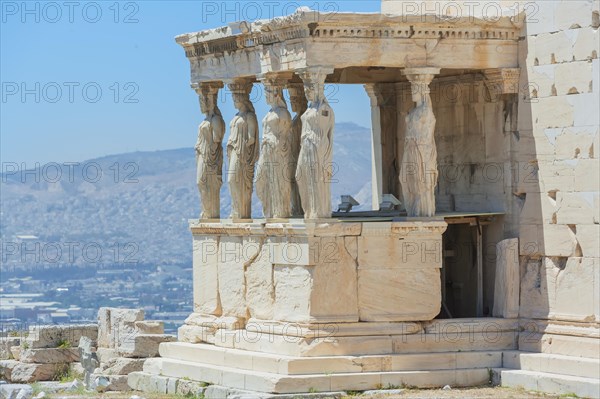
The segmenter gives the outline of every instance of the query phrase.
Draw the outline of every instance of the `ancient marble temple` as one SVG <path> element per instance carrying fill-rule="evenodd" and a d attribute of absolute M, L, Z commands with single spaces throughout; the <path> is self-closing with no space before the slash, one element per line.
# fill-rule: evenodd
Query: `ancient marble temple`
<path fill-rule="evenodd" d="M 198 94 L 205 119 L 199 127 L 196 149 L 202 215 L 189 223 L 193 238 L 194 311 L 179 329 L 179 342 L 160 344 L 161 357 L 145 363 L 145 375 L 194 380 L 240 390 L 276 393 L 329 392 L 408 385 L 421 387 L 487 385 L 492 369 L 505 385 L 522 385 L 530 389 L 577 392 L 583 396 L 598 396 L 600 385 L 589 376 L 600 373 L 598 216 L 577 193 L 586 191 L 598 205 L 598 107 L 598 39 L 598 0 L 538 2 L 538 24 L 531 23 L 528 4 L 485 1 L 477 9 L 462 2 L 439 1 L 425 10 L 406 0 L 383 0 L 381 14 L 337 13 L 333 16 L 307 9 L 269 20 L 232 22 L 228 26 L 177 36 L 191 67 L 191 84 Z M 372 155 L 372 212 L 339 213 L 331 205 L 332 161 L 340 131 L 335 131 L 335 108 L 344 105 L 328 101 L 325 84 L 362 84 L 371 103 L 372 147 L 366 150 Z M 220 188 L 225 179 L 232 199 L 231 215 L 220 215 Z M 258 116 L 249 92 L 260 85 L 269 111 Z M 231 93 L 237 114 L 223 115 L 216 104 L 226 89 Z M 252 219 L 252 193 L 259 198 L 265 216 Z M 586 170 L 596 182 L 577 177 Z M 546 137 L 554 137 L 556 148 L 550 147 Z"/>

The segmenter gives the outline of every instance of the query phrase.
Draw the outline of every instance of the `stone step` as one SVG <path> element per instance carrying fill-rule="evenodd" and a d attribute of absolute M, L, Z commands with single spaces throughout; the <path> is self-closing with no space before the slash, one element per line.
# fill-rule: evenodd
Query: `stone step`
<path fill-rule="evenodd" d="M 503 355 L 503 368 L 518 369 L 528 371 L 535 371 L 554 374 L 564 375 L 588 378 L 600 378 L 600 361 L 597 359 L 569 356 L 543 353 L 534 353 L 518 351 L 506 351 Z"/>
<path fill-rule="evenodd" d="M 458 369 L 452 370 L 381 372 L 359 372 L 353 373 L 285 375 L 233 368 L 180 360 L 160 358 L 152 360 L 156 371 L 162 376 L 193 380 L 235 388 L 262 392 L 283 393 L 326 392 L 342 390 L 366 390 L 405 386 L 412 386 L 422 388 L 432 388 L 448 385 L 458 387 L 483 385 L 489 382 L 490 374 L 488 369 Z"/>
<path fill-rule="evenodd" d="M 514 331 L 505 331 L 499 330 L 492 324 L 487 331 L 462 331 L 456 328 L 434 333 L 382 336 L 366 336 L 330 337 L 318 339 L 284 336 L 279 335 L 250 333 L 245 330 L 218 330 L 215 335 L 214 344 L 219 347 L 282 355 L 303 357 L 332 356 L 379 355 L 413 353 L 487 351 L 516 350 L 517 346 L 518 333 Z"/>
<path fill-rule="evenodd" d="M 596 337 L 574 336 L 555 334 L 542 334 L 525 331 L 519 335 L 519 344 L 518 348 L 523 351 L 540 353 L 544 353 L 579 357 L 600 359 L 600 340 Z"/>
<path fill-rule="evenodd" d="M 506 387 L 521 388 L 549 393 L 565 395 L 573 394 L 579 397 L 596 398 L 600 398 L 600 380 L 597 378 L 586 378 L 534 371 L 522 370 L 501 370 L 501 384 Z"/>
<path fill-rule="evenodd" d="M 466 352 L 427 353 L 387 355 L 352 356 L 299 357 L 294 357 L 231 349 L 227 349 L 208 344 L 177 343 L 162 343 L 159 349 L 162 358 L 195 362 L 201 361 L 206 364 L 218 366 L 234 365 L 239 369 L 275 373 L 286 375 L 315 374 L 326 372 L 331 373 L 371 372 L 392 371 L 416 371 L 488 368 L 500 367 L 502 363 L 502 351 Z"/>

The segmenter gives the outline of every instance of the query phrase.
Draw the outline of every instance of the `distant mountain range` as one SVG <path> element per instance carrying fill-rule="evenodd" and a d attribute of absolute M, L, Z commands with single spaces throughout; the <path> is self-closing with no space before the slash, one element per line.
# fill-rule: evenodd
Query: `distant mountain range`
<path fill-rule="evenodd" d="M 191 264 L 192 248 L 187 219 L 198 218 L 200 211 L 200 200 L 195 181 L 195 156 L 193 148 L 120 154 L 84 161 L 77 165 L 48 164 L 32 171 L 11 171 L 6 168 L 0 182 L 0 235 L 2 242 L 2 266 L 10 268 L 29 268 L 71 265 L 105 265 L 135 261 L 147 264 Z M 336 124 L 334 143 L 334 162 L 337 166 L 332 187 L 332 200 L 335 209 L 342 194 L 352 194 L 361 204 L 360 209 L 370 209 L 371 185 L 371 145 L 369 129 L 350 123 Z M 225 183 L 221 193 L 221 217 L 229 216 L 231 205 L 227 188 Z M 253 217 L 261 217 L 262 213 L 259 201 L 253 196 Z"/>

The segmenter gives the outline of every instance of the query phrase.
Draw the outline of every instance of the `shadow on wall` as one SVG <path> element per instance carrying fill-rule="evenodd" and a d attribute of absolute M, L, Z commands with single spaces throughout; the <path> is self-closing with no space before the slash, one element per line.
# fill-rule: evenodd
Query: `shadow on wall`
<path fill-rule="evenodd" d="M 593 2 L 579 1 L 540 2 L 535 21 L 529 15 L 524 26 L 519 58 L 521 70 L 518 115 L 518 128 L 514 162 L 520 176 L 514 188 L 516 206 L 515 211 L 519 211 L 520 269 L 521 276 L 520 317 L 524 319 L 545 319 L 584 322 L 598 322 L 598 204 L 598 160 L 593 148 L 598 143 L 598 46 L 597 37 L 599 21 L 598 11 L 593 11 Z M 530 342 L 521 342 L 521 349 L 541 350 L 540 335 L 534 322 L 525 327 L 532 333 L 525 335 Z"/>

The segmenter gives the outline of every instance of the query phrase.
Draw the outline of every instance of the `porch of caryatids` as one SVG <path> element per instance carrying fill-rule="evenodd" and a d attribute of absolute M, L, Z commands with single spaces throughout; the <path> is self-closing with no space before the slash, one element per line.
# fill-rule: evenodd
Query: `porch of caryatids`
<path fill-rule="evenodd" d="M 404 141 L 404 147 L 400 171 L 400 181 L 406 210 L 409 217 L 430 217 L 435 215 L 435 189 L 437 185 L 438 172 L 437 163 L 437 153 L 434 134 L 436 121 L 433 111 L 429 85 L 435 76 L 441 72 L 439 68 L 424 68 L 407 68 L 403 72 L 411 84 L 411 93 L 415 106 L 405 118 L 406 126 Z"/>

